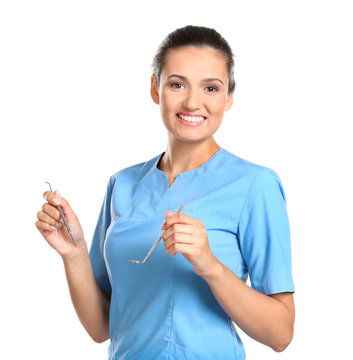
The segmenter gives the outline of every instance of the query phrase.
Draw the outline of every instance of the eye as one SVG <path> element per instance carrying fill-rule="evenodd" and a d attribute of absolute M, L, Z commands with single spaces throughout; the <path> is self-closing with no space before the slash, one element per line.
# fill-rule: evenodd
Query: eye
<path fill-rule="evenodd" d="M 175 87 L 174 85 L 180 86 L 178 85 L 183 86 L 181 83 L 172 83 L 170 86 L 170 87 L 179 89 L 181 87 Z"/>
<path fill-rule="evenodd" d="M 206 87 L 206 89 L 214 89 L 209 92 L 217 92 L 218 90 L 218 88 L 213 86 L 208 86 L 210 87 Z"/>

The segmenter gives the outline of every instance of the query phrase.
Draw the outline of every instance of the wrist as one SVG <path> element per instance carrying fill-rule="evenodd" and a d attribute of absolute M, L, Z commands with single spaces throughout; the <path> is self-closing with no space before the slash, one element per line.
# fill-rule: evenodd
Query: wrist
<path fill-rule="evenodd" d="M 224 272 L 224 264 L 220 261 L 218 259 L 215 255 L 212 263 L 208 270 L 204 273 L 199 276 L 202 276 L 206 282 L 215 281 L 216 281 L 223 276 Z"/>
<path fill-rule="evenodd" d="M 65 264 L 75 262 L 79 259 L 82 259 L 83 256 L 88 256 L 88 249 L 86 241 L 84 239 L 78 243 L 78 246 L 74 246 L 71 251 L 66 254 L 62 255 L 61 256 L 64 263 Z"/>

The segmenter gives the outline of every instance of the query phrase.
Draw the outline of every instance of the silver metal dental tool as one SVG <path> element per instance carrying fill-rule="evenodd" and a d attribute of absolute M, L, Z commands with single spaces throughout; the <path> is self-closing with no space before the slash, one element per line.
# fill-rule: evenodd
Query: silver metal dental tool
<path fill-rule="evenodd" d="M 77 246 L 79 245 L 75 242 L 72 232 L 68 224 L 66 217 L 65 217 L 63 212 L 60 206 L 61 205 L 57 205 L 57 207 L 60 213 L 64 223 L 71 238 L 73 244 Z M 51 186 L 49 182 L 45 182 L 49 185 L 50 189 L 50 191 L 53 193 Z"/>
<path fill-rule="evenodd" d="M 158 244 L 162 237 L 162 233 L 157 240 L 147 254 L 144 260 L 143 261 L 133 260 L 129 260 L 129 263 L 143 264 L 151 254 Z M 178 209 L 176 212 L 177 213 L 179 213 L 183 207 L 184 205 L 183 203 Z"/>

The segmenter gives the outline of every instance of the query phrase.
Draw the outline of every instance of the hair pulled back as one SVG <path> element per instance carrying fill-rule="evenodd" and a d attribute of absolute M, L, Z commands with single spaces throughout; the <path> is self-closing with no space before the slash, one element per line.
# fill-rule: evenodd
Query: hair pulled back
<path fill-rule="evenodd" d="M 227 65 L 229 84 L 228 89 L 228 93 L 233 93 L 235 89 L 234 72 L 234 56 L 231 48 L 228 43 L 215 29 L 201 26 L 188 25 L 182 28 L 179 28 L 167 35 L 160 45 L 153 59 L 153 62 L 151 66 L 153 73 L 156 77 L 158 87 L 160 83 L 160 76 L 165 64 L 167 54 L 171 50 L 186 46 L 205 47 L 210 47 L 224 56 Z"/>

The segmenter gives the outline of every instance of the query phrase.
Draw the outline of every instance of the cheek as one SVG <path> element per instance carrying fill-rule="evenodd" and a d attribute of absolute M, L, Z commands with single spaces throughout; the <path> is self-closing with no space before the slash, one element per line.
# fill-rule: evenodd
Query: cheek
<path fill-rule="evenodd" d="M 174 107 L 175 99 L 174 100 L 172 96 L 169 96 L 167 92 L 163 92 L 163 93 L 161 97 L 161 106 L 163 109 L 163 111 L 168 111 Z"/>
<path fill-rule="evenodd" d="M 212 97 L 212 98 L 208 100 L 207 105 L 208 108 L 210 113 L 214 115 L 221 115 L 224 113 L 226 104 L 225 98 L 224 100 L 223 97 Z"/>

